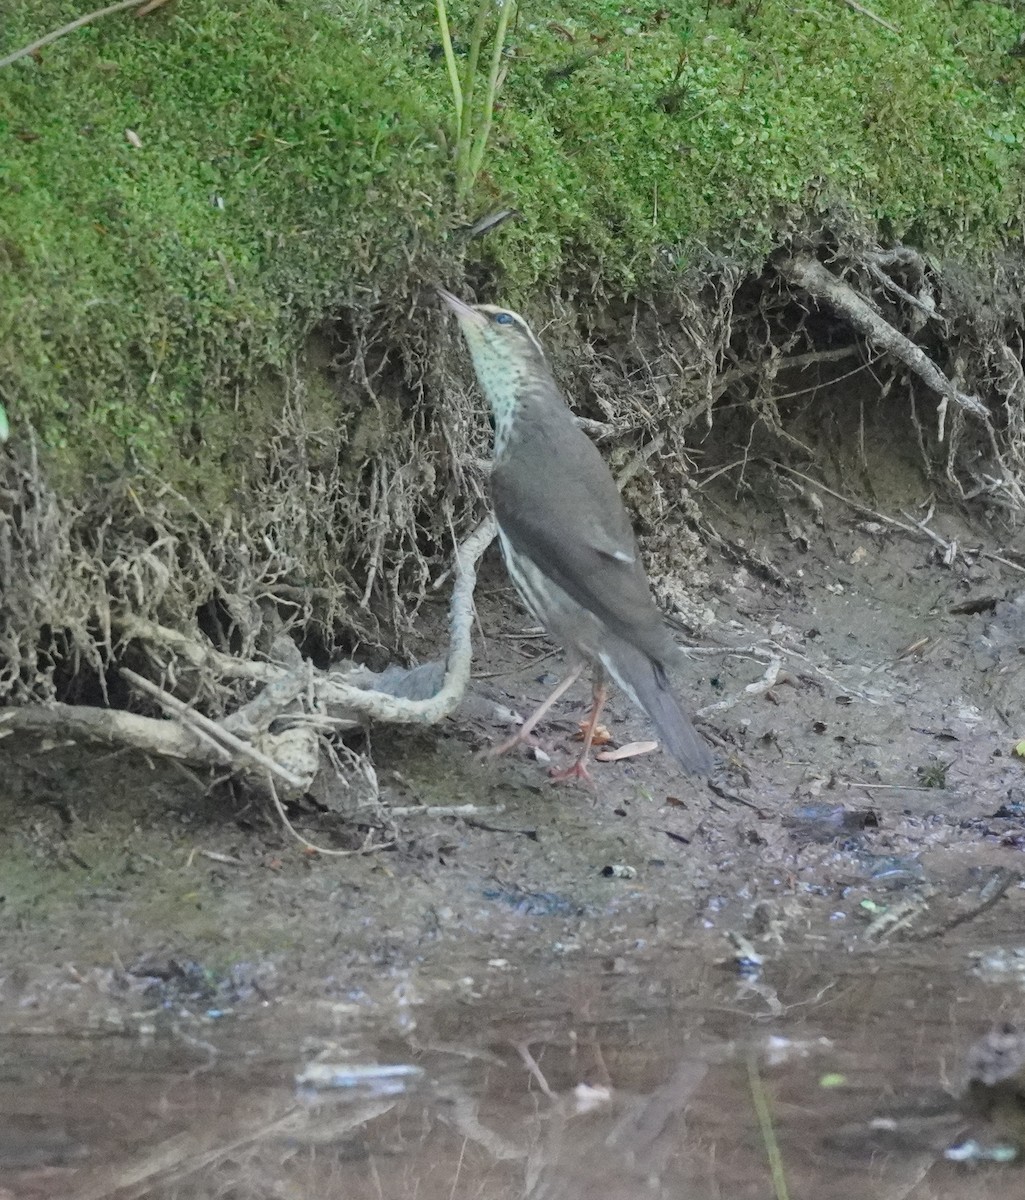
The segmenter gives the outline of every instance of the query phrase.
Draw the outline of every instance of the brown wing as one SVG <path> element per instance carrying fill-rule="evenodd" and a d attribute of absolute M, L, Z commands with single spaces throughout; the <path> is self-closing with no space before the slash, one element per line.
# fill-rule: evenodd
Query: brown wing
<path fill-rule="evenodd" d="M 599 452 L 560 403 L 560 411 L 554 418 L 551 411 L 536 412 L 529 404 L 518 414 L 511 452 L 515 465 L 510 469 L 507 459 L 497 464 L 492 475 L 492 494 L 497 518 L 509 542 L 581 605 L 596 614 L 617 635 L 658 661 L 671 661 L 673 646 L 652 597 L 630 522 L 614 480 Z"/>

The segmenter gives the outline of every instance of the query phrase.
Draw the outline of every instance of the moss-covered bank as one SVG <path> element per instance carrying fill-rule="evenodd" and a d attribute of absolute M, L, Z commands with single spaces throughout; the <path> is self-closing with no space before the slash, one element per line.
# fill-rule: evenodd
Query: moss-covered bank
<path fill-rule="evenodd" d="M 98 451 L 119 469 L 138 460 L 188 480 L 190 462 L 205 469 L 199 434 L 218 464 L 245 422 L 219 416 L 233 385 L 268 364 L 281 366 L 312 324 L 345 308 L 404 302 L 411 278 L 462 251 L 453 229 L 465 215 L 452 210 L 446 135 L 451 107 L 431 5 L 191 1 L 136 20 L 129 12 L 95 23 L 0 71 L 0 261 L 0 386 L 19 427 L 31 423 L 66 465 L 95 464 Z M 1011 6 L 960 0 L 881 0 L 874 9 L 894 31 L 834 0 L 811 0 L 797 10 L 782 0 L 617 4 L 593 1 L 554 9 L 522 4 L 508 44 L 506 81 L 474 205 L 513 204 L 523 217 L 487 242 L 486 256 L 504 293 L 574 281 L 583 289 L 642 293 L 671 271 L 712 254 L 755 262 L 809 212 L 836 214 L 924 247 L 979 254 L 1022 228 L 1025 68 L 1013 50 L 1022 22 Z M 6 4 L 2 49 L 11 50 L 82 12 L 81 4 Z M 465 45 L 472 9 L 452 6 L 457 50 Z"/>
<path fill-rule="evenodd" d="M 89 646 L 111 646 L 118 610 L 139 604 L 153 618 L 228 626 L 247 645 L 259 623 L 239 597 L 286 597 L 299 624 L 319 613 L 329 634 L 339 597 L 356 606 L 383 599 L 398 614 L 422 594 L 427 557 L 482 486 L 475 469 L 487 427 L 442 374 L 428 283 L 469 278 L 538 315 L 553 294 L 592 331 L 635 298 L 683 297 L 682 281 L 710 267 L 757 275 L 770 252 L 796 235 L 837 243 L 905 240 L 929 254 L 982 263 L 1015 249 L 1025 209 L 1025 65 L 1014 53 L 1022 20 L 1013 7 L 976 0 L 878 0 L 870 15 L 835 0 L 615 4 L 592 0 L 542 10 L 524 1 L 511 28 L 503 63 L 505 78 L 482 171 L 463 211 L 453 200 L 451 104 L 432 3 L 173 0 L 148 16 L 112 15 L 0 70 L 0 391 L 13 425 L 6 465 L 7 615 L 0 623 L 0 695 L 51 688 L 56 662 Z M 5 6 L 0 57 L 80 14 L 80 4 L 48 0 Z M 698 404 L 730 341 L 730 287 L 711 298 Z M 465 235 L 473 217 L 508 206 L 520 215 L 479 241 Z M 457 2 L 449 12 L 462 61 L 475 9 Z M 700 349 L 697 308 L 685 306 L 668 314 Z M 591 398 L 608 412 L 617 399 L 597 369 Z M 315 327 L 327 331 L 302 370 L 295 363 Z M 658 403 L 688 401 L 686 371 Z"/>

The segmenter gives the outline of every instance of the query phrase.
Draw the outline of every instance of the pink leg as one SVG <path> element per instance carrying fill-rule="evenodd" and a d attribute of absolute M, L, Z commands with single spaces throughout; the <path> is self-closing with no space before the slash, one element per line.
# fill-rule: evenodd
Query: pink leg
<path fill-rule="evenodd" d="M 583 747 L 575 762 L 570 766 L 559 771 L 550 772 L 550 778 L 555 782 L 576 778 L 591 782 L 591 777 L 587 767 L 587 761 L 601 712 L 607 699 L 608 691 L 603 673 L 596 671 L 594 677 L 592 711 L 584 735 Z"/>
<path fill-rule="evenodd" d="M 584 664 L 580 663 L 562 680 L 550 695 L 521 726 L 514 735 L 488 752 L 490 756 L 497 757 L 503 755 L 528 738 L 530 734 L 537 724 L 552 707 L 579 678 L 584 668 Z"/>

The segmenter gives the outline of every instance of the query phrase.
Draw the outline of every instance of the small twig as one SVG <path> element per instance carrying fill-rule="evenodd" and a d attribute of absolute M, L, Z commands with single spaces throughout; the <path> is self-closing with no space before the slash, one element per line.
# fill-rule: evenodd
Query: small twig
<path fill-rule="evenodd" d="M 924 785 L 896 784 L 872 783 L 849 780 L 844 780 L 843 785 L 849 787 L 856 787 L 873 790 L 912 791 L 920 791 L 924 792 L 931 791 L 937 792 L 944 790 Z"/>
<path fill-rule="evenodd" d="M 464 818 L 465 823 L 468 827 L 491 833 L 508 834 L 527 837 L 537 842 L 538 836 L 536 827 L 500 827 L 472 817 Z"/>
<path fill-rule="evenodd" d="M 523 1041 L 513 1043 L 513 1044 L 528 1071 L 537 1083 L 542 1093 L 549 1099 L 554 1101 L 557 1097 L 552 1091 L 545 1077 L 531 1051 L 528 1043 Z"/>
<path fill-rule="evenodd" d="M 463 228 L 458 231 L 468 240 L 482 237 L 494 230 L 510 219 L 520 218 L 521 214 L 515 209 L 500 209 L 489 213 L 481 217 L 470 225 Z"/>
<path fill-rule="evenodd" d="M 983 898 L 970 909 L 957 915 L 935 928 L 922 931 L 908 939 L 914 941 L 923 941 L 941 937 L 952 930 L 977 918 L 989 910 L 1005 895 L 1012 884 L 1018 881 L 1020 877 L 1018 873 L 1006 868 L 998 868 L 983 889 Z"/>
<path fill-rule="evenodd" d="M 927 527 L 928 523 L 933 516 L 931 508 L 929 514 L 920 521 L 916 519 L 910 514 L 902 510 L 902 516 L 924 535 L 930 539 L 943 550 L 945 556 L 951 553 L 951 546 L 956 547 L 956 542 L 949 543 L 939 535 Z"/>
<path fill-rule="evenodd" d="M 876 263 L 868 263 L 868 270 L 884 288 L 892 291 L 928 319 L 934 319 L 937 315 L 936 308 L 915 296 L 899 285 Z"/>
<path fill-rule="evenodd" d="M 474 672 L 471 677 L 476 681 L 507 676 L 513 671 L 518 674 L 522 672 L 533 672 L 542 664 L 558 657 L 560 652 L 554 649 L 538 655 L 517 665 L 513 668 L 505 667 L 499 670 L 482 672 Z M 509 635 L 502 635 L 509 640 L 536 640 L 538 635 L 530 635 L 529 639 L 525 637 L 517 637 Z"/>
<path fill-rule="evenodd" d="M 715 714 L 722 713 L 733 708 L 745 698 L 763 694 L 771 689 L 778 682 L 783 660 L 781 655 L 772 655 L 761 680 L 745 686 L 742 693 L 738 693 L 727 699 L 712 705 L 705 706 L 697 710 L 695 714 L 698 718 L 704 720 Z"/>
<path fill-rule="evenodd" d="M 505 805 L 487 806 L 481 806 L 470 803 L 458 805 L 427 805 L 387 806 L 387 812 L 389 816 L 417 816 L 444 817 L 455 816 L 459 817 L 495 815 L 502 814 L 505 810 Z"/>
<path fill-rule="evenodd" d="M 1025 567 L 1020 563 L 1015 562 L 993 552 L 980 549 L 973 552 L 990 561 L 994 561 L 999 563 L 1021 573 L 1025 573 Z"/>
<path fill-rule="evenodd" d="M 927 535 L 932 541 L 937 536 L 918 527 L 898 520 L 873 509 L 859 501 L 835 491 L 820 481 L 784 464 L 766 459 L 774 467 L 806 482 L 863 514 L 912 535 Z"/>
<path fill-rule="evenodd" d="M 893 33 L 898 34 L 902 31 L 896 26 L 862 5 L 856 0 L 844 0 L 844 3 L 854 11 L 872 20 Z"/>
<path fill-rule="evenodd" d="M 339 858 L 361 856 L 392 848 L 395 844 L 394 840 L 388 842 L 371 844 L 373 830 L 368 831 L 363 846 L 355 850 L 340 850 L 324 847 L 312 842 L 303 836 L 292 824 L 278 795 L 272 778 L 268 778 L 268 784 L 272 800 L 276 808 L 280 820 L 291 835 L 309 850 L 321 855 Z"/>
<path fill-rule="evenodd" d="M 200 848 L 196 848 L 190 854 L 186 867 L 191 866 L 191 861 L 196 854 L 211 861 L 223 865 L 243 866 L 246 864 L 238 857 L 220 852 L 208 850 Z"/>
<path fill-rule="evenodd" d="M 812 351 L 795 355 L 746 363 L 722 372 L 714 381 L 717 393 L 724 391 L 735 382 L 763 372 L 770 367 L 775 374 L 795 370 L 800 370 L 808 366 L 837 361 L 862 354 L 862 348 L 858 343 L 846 346 L 823 351 Z M 863 364 L 856 369 L 861 369 L 867 364 Z M 830 385 L 837 381 L 829 380 Z"/>
<path fill-rule="evenodd" d="M 770 465 L 806 482 L 857 511 L 882 523 L 893 527 L 913 536 L 922 536 L 947 548 L 947 544 L 932 531 L 922 528 L 918 523 L 908 524 L 873 509 L 859 501 L 836 491 L 808 475 L 774 460 L 763 460 Z M 970 551 L 988 560 L 998 562 L 1014 570 L 1025 573 L 1025 567 L 990 551 L 978 548 Z"/>
<path fill-rule="evenodd" d="M 128 9 L 141 7 L 148 0 L 121 0 L 104 8 L 85 15 L 48 34 L 29 45 L 1 59 L 0 68 L 7 66 L 20 59 L 31 55 L 40 49 L 77 29 L 108 15 Z"/>
<path fill-rule="evenodd" d="M 726 800 L 751 809 L 761 817 L 764 815 L 764 810 L 757 804 L 747 799 L 718 779 L 713 778 L 708 780 L 707 787 L 715 794 Z"/>

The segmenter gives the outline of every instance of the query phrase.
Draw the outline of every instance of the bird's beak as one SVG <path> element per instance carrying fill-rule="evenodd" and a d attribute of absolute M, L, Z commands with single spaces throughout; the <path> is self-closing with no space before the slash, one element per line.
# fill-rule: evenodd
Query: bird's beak
<path fill-rule="evenodd" d="M 437 288 L 438 296 L 453 310 L 461 325 L 483 327 L 487 322 L 486 317 L 475 309 L 453 294 L 442 288 Z"/>

